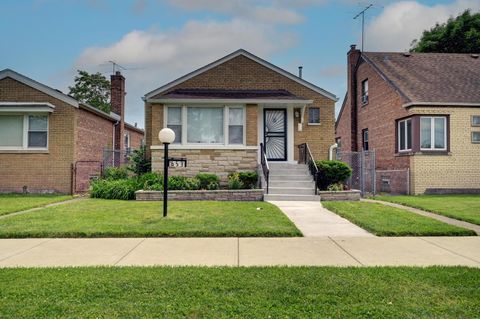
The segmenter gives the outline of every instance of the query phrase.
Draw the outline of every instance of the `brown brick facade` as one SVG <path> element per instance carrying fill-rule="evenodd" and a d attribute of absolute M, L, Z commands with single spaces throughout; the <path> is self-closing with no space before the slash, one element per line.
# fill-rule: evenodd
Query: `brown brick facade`
<path fill-rule="evenodd" d="M 113 126 L 116 121 L 104 114 L 100 116 L 96 110 L 90 110 L 82 105 L 78 108 L 52 96 L 9 77 L 0 80 L 0 102 L 40 102 L 52 104 L 55 108 L 48 116 L 48 151 L 38 151 L 30 150 L 14 151 L 0 150 L 0 192 L 21 192 L 25 185 L 28 192 L 45 192 L 68 193 L 88 190 L 88 183 L 91 176 L 100 174 L 104 148 L 112 148 L 113 140 Z M 136 145 L 141 143 L 142 135 L 136 129 L 132 131 L 131 141 Z"/>
<path fill-rule="evenodd" d="M 165 94 L 177 89 L 218 89 L 241 90 L 286 90 L 295 95 L 313 101 L 312 107 L 320 107 L 320 125 L 308 125 L 308 107 L 305 111 L 303 129 L 300 133 L 297 129 L 300 119 L 295 117 L 293 126 L 294 138 L 294 156 L 296 160 L 298 153 L 297 148 L 300 143 L 308 142 L 313 154 L 316 159 L 327 159 L 329 147 L 334 143 L 334 101 L 291 79 L 268 68 L 245 56 L 240 55 L 181 83 L 154 97 L 152 99 L 160 98 Z M 146 126 L 146 139 L 147 147 L 159 145 L 158 133 L 163 126 L 163 105 L 150 103 L 147 102 L 145 106 Z M 258 147 L 259 141 L 258 131 L 259 123 L 259 107 L 255 104 L 246 104 L 246 147 Z M 255 169 L 257 165 L 257 159 L 256 150 L 248 150 L 252 163 L 231 168 L 231 170 L 238 169 L 242 170 L 249 169 Z M 152 155 L 153 167 L 157 168 L 161 166 L 157 161 L 158 156 Z M 221 169 L 215 170 L 222 176 L 228 173 Z M 194 154 L 198 150 L 192 150 Z M 223 151 L 229 153 L 228 149 Z"/>

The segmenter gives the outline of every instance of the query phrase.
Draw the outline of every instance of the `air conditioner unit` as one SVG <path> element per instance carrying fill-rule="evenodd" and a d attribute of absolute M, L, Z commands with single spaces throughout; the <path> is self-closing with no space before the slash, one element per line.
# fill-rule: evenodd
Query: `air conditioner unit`
<path fill-rule="evenodd" d="M 362 98 L 362 103 L 364 104 L 368 103 L 368 95 L 363 95 Z"/>

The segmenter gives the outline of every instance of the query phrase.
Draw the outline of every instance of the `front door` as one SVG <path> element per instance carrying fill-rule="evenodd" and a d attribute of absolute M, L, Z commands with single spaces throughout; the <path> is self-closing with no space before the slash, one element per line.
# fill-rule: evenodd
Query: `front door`
<path fill-rule="evenodd" d="M 264 109 L 264 144 L 265 146 L 267 159 L 273 161 L 286 161 L 287 157 L 287 124 L 286 109 Z"/>

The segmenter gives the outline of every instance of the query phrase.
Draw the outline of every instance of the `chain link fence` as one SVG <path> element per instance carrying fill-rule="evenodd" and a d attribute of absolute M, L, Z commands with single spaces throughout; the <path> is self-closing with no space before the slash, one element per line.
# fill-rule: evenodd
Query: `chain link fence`
<path fill-rule="evenodd" d="M 350 152 L 337 152 L 336 157 L 339 160 L 349 165 L 352 169 L 352 176 L 345 182 L 350 189 L 357 189 L 361 191 L 362 196 L 368 196 L 375 195 L 379 193 L 402 194 L 409 194 L 410 176 L 409 169 L 402 169 L 382 170 L 376 168 L 376 155 L 375 150 L 368 150 L 370 151 Z"/>
<path fill-rule="evenodd" d="M 130 149 L 122 150 L 104 149 L 103 152 L 103 169 L 105 169 L 111 167 L 120 167 L 129 165 L 131 162 L 131 157 L 133 154 L 133 150 L 129 148 Z"/>

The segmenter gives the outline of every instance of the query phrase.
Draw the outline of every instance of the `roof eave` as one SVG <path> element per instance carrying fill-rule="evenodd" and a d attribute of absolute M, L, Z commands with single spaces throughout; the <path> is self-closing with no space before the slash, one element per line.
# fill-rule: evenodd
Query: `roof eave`
<path fill-rule="evenodd" d="M 480 107 L 480 102 L 476 103 L 466 102 L 423 102 L 418 101 L 414 102 L 409 102 L 402 105 L 405 108 L 417 106 L 422 106 L 441 107 L 455 106 L 468 107 Z"/>
<path fill-rule="evenodd" d="M 147 99 L 146 102 L 151 103 L 174 104 L 282 104 L 299 105 L 312 104 L 314 100 L 297 100 L 275 99 L 193 99 L 181 99 L 163 98 L 158 99 Z"/>

